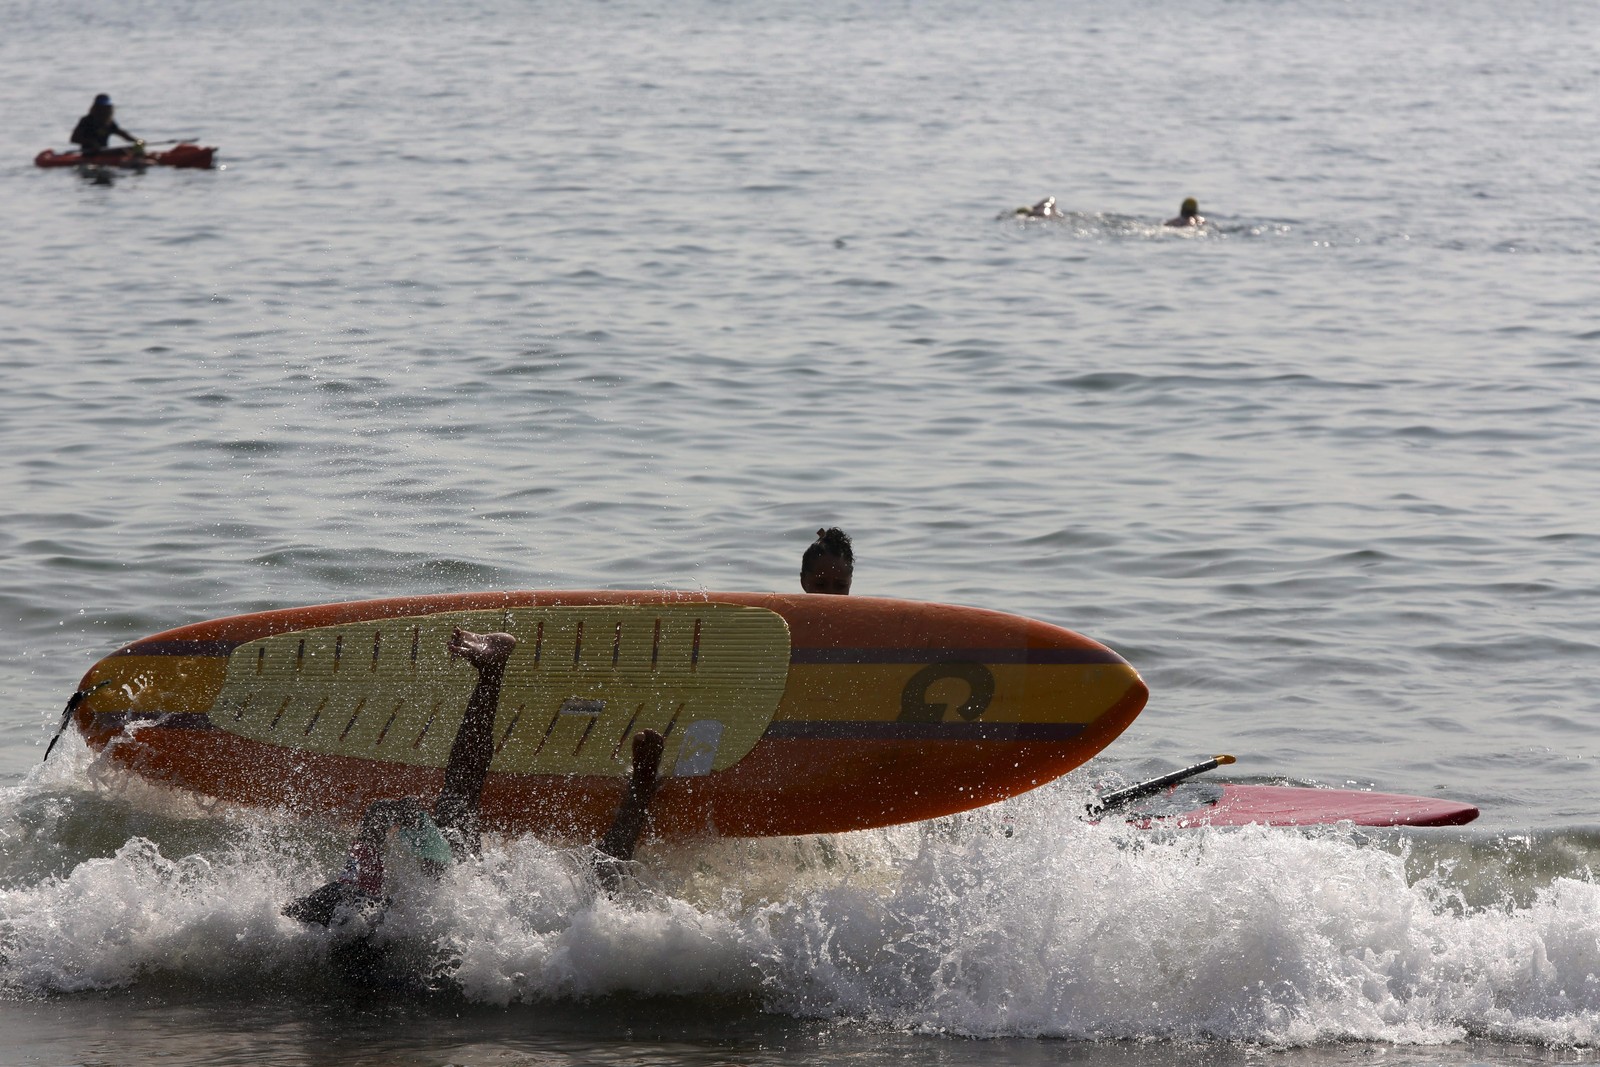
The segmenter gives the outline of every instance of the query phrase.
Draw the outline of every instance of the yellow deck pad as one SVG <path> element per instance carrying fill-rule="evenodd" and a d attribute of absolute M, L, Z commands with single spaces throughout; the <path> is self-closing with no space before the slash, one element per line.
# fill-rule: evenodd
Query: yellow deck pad
<path fill-rule="evenodd" d="M 512 632 L 520 641 L 508 664 L 497 713 L 495 773 L 623 775 L 631 762 L 630 735 L 648 727 L 664 733 L 668 747 L 662 766 L 683 777 L 729 768 L 751 750 L 768 726 L 786 686 L 791 640 L 785 619 L 766 609 L 725 604 L 686 603 L 639 606 L 605 605 L 452 612 L 359 622 L 280 634 L 241 644 L 228 657 L 225 681 L 208 717 L 214 726 L 261 742 L 322 753 L 442 768 L 478 677 L 467 663 L 449 658 L 446 646 L 453 629 Z"/>

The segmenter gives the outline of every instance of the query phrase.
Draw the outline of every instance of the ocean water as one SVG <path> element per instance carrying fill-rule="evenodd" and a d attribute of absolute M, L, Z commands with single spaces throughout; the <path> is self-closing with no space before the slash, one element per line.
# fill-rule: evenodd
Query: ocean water
<path fill-rule="evenodd" d="M 1589 1063 L 1600 1043 L 1600 688 L 1600 204 L 1593 7 L 1577 3 L 1200 2 L 547 4 L 535 0 L 152 3 L 0 0 L 0 195 L 8 231 L 0 298 L 0 1027 L 4 1064 L 979 1063 Z M 351 990 L 334 964 L 338 939 L 277 914 L 338 862 L 346 829 L 209 805 L 109 775 L 72 736 L 40 766 L 64 702 L 89 664 L 132 638 L 199 619 L 291 605 L 474 588 L 791 589 L 814 530 L 837 523 L 855 536 L 858 592 L 999 608 L 1081 630 L 1126 655 L 1153 689 L 1148 710 L 1102 756 L 1056 784 L 966 817 L 831 838 L 647 846 L 627 894 L 598 894 L 577 851 L 532 839 L 500 840 L 438 887 L 416 886 L 386 924 L 388 943 L 443 977 L 441 992 Z M 1225 751 L 1236 779 L 1417 793 L 1475 802 L 1483 818 L 1459 830 L 1147 833 L 1084 825 L 1074 817 L 1090 792 Z M 100 91 L 135 134 L 218 144 L 221 170 L 89 177 L 31 166 Z M 1211 221 L 1199 232 L 1160 226 L 1189 195 Z M 1050 194 L 1064 217 L 1025 221 L 1010 212 Z"/>

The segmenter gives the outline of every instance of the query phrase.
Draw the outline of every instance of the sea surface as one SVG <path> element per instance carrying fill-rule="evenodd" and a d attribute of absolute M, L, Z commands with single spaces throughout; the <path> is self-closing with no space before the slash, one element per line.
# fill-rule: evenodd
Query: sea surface
<path fill-rule="evenodd" d="M 1433 1065 L 1594 1062 L 1600 1050 L 1600 60 L 1593 3 L 1270 0 L 1019 2 L 384 0 L 0 0 L 0 639 L 0 1064 L 738 1064 Z M 40 765 L 64 704 L 89 664 L 133 638 L 212 616 L 395 594 L 501 588 L 795 590 L 802 549 L 825 524 L 853 534 L 857 592 L 990 607 L 1074 628 L 1118 649 L 1151 685 L 1150 706 L 1104 754 L 1064 779 L 1002 805 L 933 823 L 823 838 L 646 846 L 629 893 L 598 894 L 573 848 L 502 838 L 393 913 L 389 928 L 443 978 L 437 991 L 351 989 L 331 963 L 331 937 L 278 914 L 339 862 L 346 828 L 208 804 L 113 776 L 71 735 Z M 1234 753 L 1233 779 L 1422 794 L 1477 803 L 1481 820 L 1454 830 L 1141 832 L 1078 821 L 1090 793 L 1220 753 Z M 219 170 L 92 175 L 32 166 L 102 91 L 138 136 L 219 145 Z M 1210 222 L 1195 231 L 1160 226 L 1191 195 Z M 1061 219 L 1021 219 L 1013 209 L 1054 195 Z"/>

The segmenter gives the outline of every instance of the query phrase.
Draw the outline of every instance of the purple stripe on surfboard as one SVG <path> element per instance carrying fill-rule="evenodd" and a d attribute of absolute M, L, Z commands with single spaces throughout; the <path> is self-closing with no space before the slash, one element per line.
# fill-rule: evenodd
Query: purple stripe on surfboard
<path fill-rule="evenodd" d="M 793 648 L 790 664 L 921 664 L 971 662 L 989 664 L 1064 665 L 1124 663 L 1123 658 L 1108 649 L 948 648 Z"/>
<path fill-rule="evenodd" d="M 198 730 L 208 730 L 216 728 L 206 713 L 174 713 L 154 711 L 124 711 L 100 713 L 95 716 L 96 724 L 109 725 L 120 731 L 133 723 L 141 723 L 158 728 L 168 728 Z"/>
<path fill-rule="evenodd" d="M 212 640 L 206 641 L 164 640 L 137 643 L 120 649 L 106 658 L 135 655 L 145 656 L 226 657 L 244 641 Z"/>
<path fill-rule="evenodd" d="M 924 664 L 971 662 L 998 665 L 1065 665 L 1118 664 L 1126 661 L 1108 649 L 940 648 L 794 648 L 791 653 L 791 664 L 822 665 Z M 244 642 L 227 640 L 164 640 L 143 642 L 122 648 L 111 655 L 225 657 Z"/>
<path fill-rule="evenodd" d="M 1085 728 L 1080 724 L 952 722 L 920 723 L 869 721 L 841 721 L 819 722 L 788 721 L 770 724 L 762 737 L 778 740 L 879 741 L 993 741 L 1060 742 L 1079 737 Z M 154 711 L 100 713 L 96 720 L 119 730 L 132 723 L 143 723 L 159 728 L 207 730 L 216 728 L 206 713 L 171 713 Z"/>
<path fill-rule="evenodd" d="M 847 721 L 783 721 L 771 723 L 763 735 L 764 739 L 795 740 L 888 741 L 1005 741 L 1056 742 L 1074 739 L 1081 735 L 1085 728 L 1082 724 L 953 722 Z"/>

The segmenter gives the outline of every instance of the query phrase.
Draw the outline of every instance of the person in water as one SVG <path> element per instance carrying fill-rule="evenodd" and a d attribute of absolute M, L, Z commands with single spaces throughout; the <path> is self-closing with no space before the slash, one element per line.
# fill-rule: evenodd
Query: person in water
<path fill-rule="evenodd" d="M 329 925 L 340 906 L 360 907 L 384 902 L 385 858 L 391 833 L 396 833 L 424 871 L 437 876 L 450 862 L 477 854 L 480 848 L 479 808 L 490 764 L 494 755 L 494 723 L 507 662 L 518 641 L 508 633 L 476 634 L 456 628 L 447 646 L 451 657 L 463 659 L 478 672 L 478 680 L 447 759 L 443 785 L 431 813 L 414 797 L 383 799 L 370 804 L 348 849 L 345 867 L 337 878 L 283 908 L 284 915 L 312 924 Z M 662 735 L 651 729 L 634 734 L 632 778 L 609 831 L 600 843 L 596 872 L 608 890 L 620 884 L 618 864 L 631 858 L 646 821 L 665 745 Z"/>
<path fill-rule="evenodd" d="M 1030 218 L 1059 218 L 1063 215 L 1056 205 L 1056 197 L 1048 196 L 1031 207 L 1019 207 L 1014 211 L 1015 216 Z"/>
<path fill-rule="evenodd" d="M 73 143 L 79 146 L 83 156 L 100 155 L 124 156 L 131 151 L 125 148 L 109 149 L 109 141 L 113 134 L 133 144 L 135 150 L 142 149 L 144 142 L 121 128 L 114 120 L 114 108 L 108 94 L 100 94 L 95 97 L 90 109 L 77 123 L 70 138 Z"/>
<path fill-rule="evenodd" d="M 1206 221 L 1199 213 L 1196 199 L 1191 197 L 1184 200 L 1181 205 L 1179 215 L 1165 222 L 1164 226 L 1178 228 L 1204 226 Z"/>
<path fill-rule="evenodd" d="M 810 593 L 849 595 L 853 577 L 853 552 L 851 540 L 840 528 L 818 529 L 816 540 L 804 551 L 800 575 L 803 592 Z"/>

